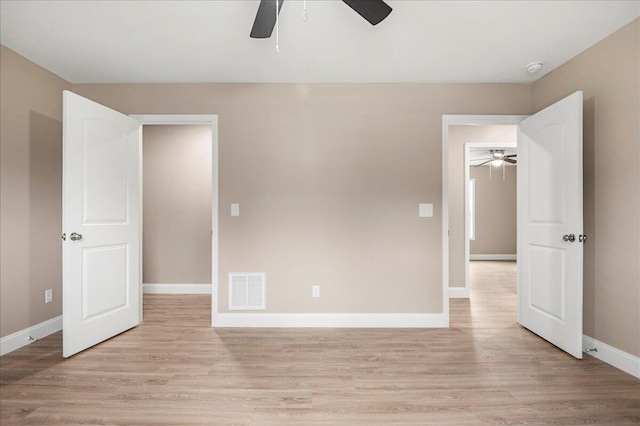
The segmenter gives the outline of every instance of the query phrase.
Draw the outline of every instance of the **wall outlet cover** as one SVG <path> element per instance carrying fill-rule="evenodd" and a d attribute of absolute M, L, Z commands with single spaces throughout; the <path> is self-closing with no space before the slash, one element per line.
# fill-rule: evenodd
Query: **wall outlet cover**
<path fill-rule="evenodd" d="M 431 203 L 420 203 L 419 206 L 419 217 L 433 217 L 433 204 Z"/>

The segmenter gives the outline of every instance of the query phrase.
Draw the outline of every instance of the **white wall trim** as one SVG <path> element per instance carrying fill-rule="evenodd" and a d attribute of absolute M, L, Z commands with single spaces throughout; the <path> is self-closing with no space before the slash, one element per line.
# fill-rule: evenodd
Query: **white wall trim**
<path fill-rule="evenodd" d="M 198 125 L 217 124 L 217 115 L 213 114 L 130 114 L 131 117 L 139 121 L 143 125 Z"/>
<path fill-rule="evenodd" d="M 213 327 L 223 328 L 228 327 L 257 327 L 280 328 L 294 328 L 298 327 L 329 328 L 444 328 L 449 326 L 444 313 L 432 314 L 406 313 L 364 314 L 357 313 L 329 314 L 274 314 L 264 313 L 260 314 L 246 313 L 239 314 L 225 313 L 218 313 Z"/>
<path fill-rule="evenodd" d="M 146 294 L 212 294 L 212 284 L 170 284 L 148 283 L 143 283 L 143 293 Z"/>
<path fill-rule="evenodd" d="M 585 335 L 583 335 L 582 347 L 584 352 L 633 376 L 640 379 L 640 358 Z M 587 351 L 590 349 L 594 349 L 595 347 L 598 351 Z"/>
<path fill-rule="evenodd" d="M 470 296 L 470 292 L 468 287 L 449 287 L 449 298 L 469 298 Z"/>
<path fill-rule="evenodd" d="M 447 328 L 449 325 L 449 289 L 450 285 L 449 266 L 449 217 L 448 194 L 448 136 L 450 123 L 456 121 L 456 116 L 448 115 L 443 115 L 442 120 L 442 177 L 442 265 L 443 269 L 442 272 L 443 286 L 442 290 L 443 298 L 443 312 L 446 318 Z"/>
<path fill-rule="evenodd" d="M 498 261 L 507 260 L 517 260 L 517 254 L 470 254 L 469 260 L 494 260 Z"/>
<path fill-rule="evenodd" d="M 62 315 L 61 315 L 6 336 L 0 339 L 0 357 L 15 350 L 34 342 L 28 338 L 32 337 L 37 340 L 41 339 L 61 330 L 62 330 Z"/>

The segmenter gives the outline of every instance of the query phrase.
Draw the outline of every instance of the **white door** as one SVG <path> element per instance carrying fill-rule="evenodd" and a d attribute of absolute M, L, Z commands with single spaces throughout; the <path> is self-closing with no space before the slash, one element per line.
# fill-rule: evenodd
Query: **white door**
<path fill-rule="evenodd" d="M 63 95 L 63 229 L 66 238 L 63 242 L 63 356 L 67 357 L 103 341 L 137 325 L 141 320 L 140 219 L 140 177 L 141 127 L 138 121 L 66 90 Z"/>
<path fill-rule="evenodd" d="M 518 320 L 520 324 L 577 358 L 582 358 L 583 255 L 583 201 L 582 143 L 583 121 L 582 109 L 583 101 L 583 92 L 577 92 L 521 122 L 518 132 L 518 169 L 517 174 L 518 210 Z"/>

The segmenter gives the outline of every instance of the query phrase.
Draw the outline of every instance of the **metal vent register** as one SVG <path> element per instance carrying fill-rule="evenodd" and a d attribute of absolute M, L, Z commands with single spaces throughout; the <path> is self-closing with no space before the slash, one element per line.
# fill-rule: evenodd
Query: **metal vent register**
<path fill-rule="evenodd" d="M 262 310 L 266 309 L 265 292 L 265 273 L 229 273 L 229 310 Z"/>

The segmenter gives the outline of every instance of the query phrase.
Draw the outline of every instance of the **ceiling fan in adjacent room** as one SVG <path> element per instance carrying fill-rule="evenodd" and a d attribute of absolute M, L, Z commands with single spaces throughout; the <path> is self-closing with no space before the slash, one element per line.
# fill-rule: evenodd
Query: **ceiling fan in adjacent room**
<path fill-rule="evenodd" d="M 479 167 L 484 165 L 490 163 L 489 172 L 490 179 L 492 175 L 492 166 L 502 167 L 502 174 L 503 180 L 506 179 L 505 164 L 517 164 L 517 159 L 516 161 L 517 154 L 505 154 L 505 150 L 501 149 L 490 149 L 489 152 L 489 158 L 484 158 L 472 159 L 471 162 L 480 162 L 477 164 L 473 164 L 473 167 Z"/>
<path fill-rule="evenodd" d="M 267 38 L 271 37 L 276 21 L 284 0 L 261 0 L 258 9 L 250 35 L 253 38 Z M 393 9 L 382 0 L 341 0 L 374 26 L 386 18 Z"/>
<path fill-rule="evenodd" d="M 517 159 L 516 161 L 517 154 L 513 154 L 505 155 L 505 150 L 499 149 L 493 149 L 489 151 L 489 158 L 482 158 L 471 160 L 480 162 L 482 163 L 472 165 L 474 167 L 478 167 L 490 163 L 495 166 L 499 166 L 505 164 L 503 163 L 517 164 Z"/>

